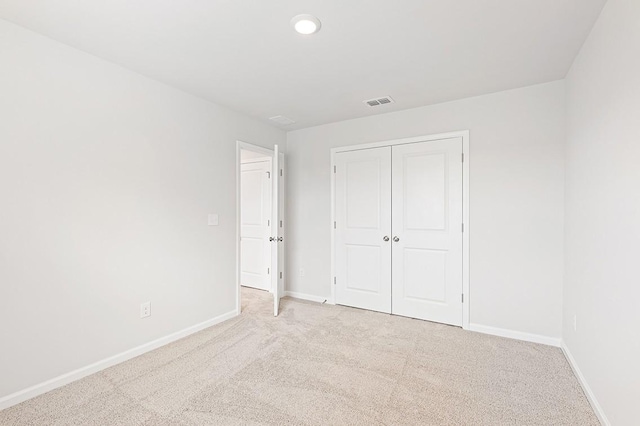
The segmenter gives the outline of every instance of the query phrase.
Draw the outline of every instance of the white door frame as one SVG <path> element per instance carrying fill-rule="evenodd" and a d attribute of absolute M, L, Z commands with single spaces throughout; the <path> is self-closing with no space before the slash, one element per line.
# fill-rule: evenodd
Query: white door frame
<path fill-rule="evenodd" d="M 469 214 L 469 165 L 470 161 L 469 148 L 469 130 L 453 132 L 384 141 L 345 146 L 331 149 L 331 221 L 330 225 L 331 233 L 331 298 L 328 303 L 335 304 L 335 279 L 336 275 L 335 248 L 335 232 L 334 224 L 336 219 L 335 214 L 335 157 L 336 153 L 389 146 L 447 139 L 462 138 L 463 144 L 463 221 L 464 231 L 462 235 L 463 241 L 463 315 L 462 328 L 468 331 L 470 322 L 470 287 L 469 246 L 470 225 Z"/>
<path fill-rule="evenodd" d="M 263 154 L 267 157 L 271 157 L 273 159 L 274 154 L 273 150 L 249 143 L 238 140 L 236 142 L 236 286 L 237 290 L 236 295 L 236 313 L 238 316 L 241 312 L 241 227 L 241 166 L 242 162 L 241 155 L 241 150 L 244 149 Z"/>

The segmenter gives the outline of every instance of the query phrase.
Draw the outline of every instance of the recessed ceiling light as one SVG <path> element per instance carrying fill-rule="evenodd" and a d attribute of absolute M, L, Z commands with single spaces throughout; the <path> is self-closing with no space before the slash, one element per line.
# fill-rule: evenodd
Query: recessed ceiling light
<path fill-rule="evenodd" d="M 307 14 L 296 15 L 291 21 L 291 26 L 299 33 L 304 35 L 308 35 L 313 34 L 319 31 L 321 27 L 321 23 L 319 19 L 314 16 Z"/>

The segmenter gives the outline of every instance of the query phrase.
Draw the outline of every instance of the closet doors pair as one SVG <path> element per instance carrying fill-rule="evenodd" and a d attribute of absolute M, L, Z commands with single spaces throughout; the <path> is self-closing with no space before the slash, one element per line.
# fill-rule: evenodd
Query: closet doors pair
<path fill-rule="evenodd" d="M 438 140 L 335 153 L 335 295 L 337 304 L 462 326 L 463 220 L 462 138 Z"/>

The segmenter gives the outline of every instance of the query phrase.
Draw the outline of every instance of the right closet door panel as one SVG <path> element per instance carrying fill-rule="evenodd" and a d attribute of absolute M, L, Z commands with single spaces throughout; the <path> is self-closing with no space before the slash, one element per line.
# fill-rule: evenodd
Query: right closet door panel
<path fill-rule="evenodd" d="M 450 139 L 392 146 L 392 313 L 399 315 L 462 326 L 462 144 L 462 138 Z"/>

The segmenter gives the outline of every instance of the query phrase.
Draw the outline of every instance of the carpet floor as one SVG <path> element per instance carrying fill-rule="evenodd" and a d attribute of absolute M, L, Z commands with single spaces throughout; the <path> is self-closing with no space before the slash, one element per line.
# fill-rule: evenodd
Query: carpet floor
<path fill-rule="evenodd" d="M 242 315 L 161 348 L 0 412 L 0 425 L 432 425 L 595 425 L 599 423 L 561 351 L 557 348 L 464 331 L 455 327 L 339 306 L 324 305 L 287 298 L 282 300 L 280 317 L 272 317 L 272 297 L 265 292 L 243 288 Z"/>

